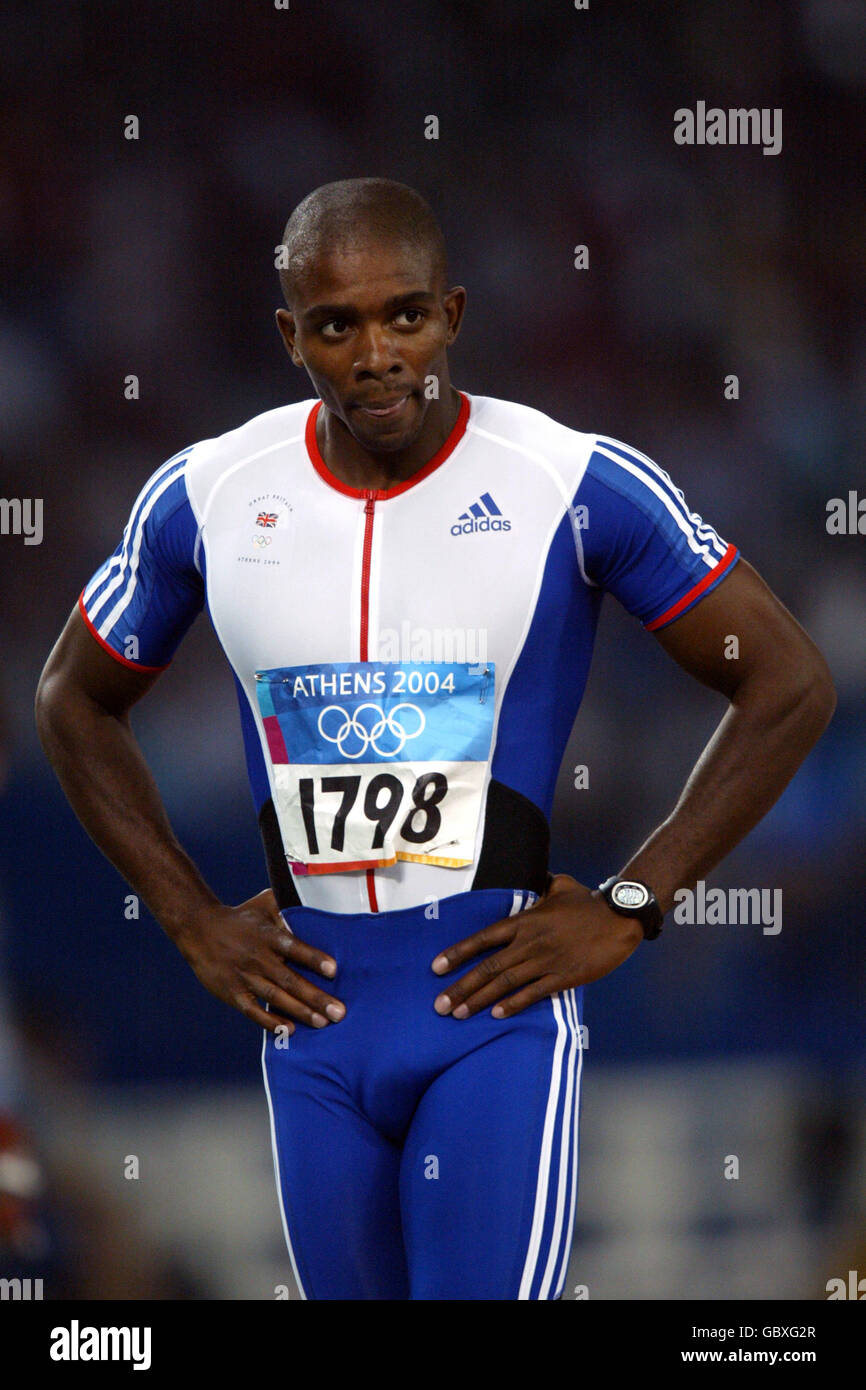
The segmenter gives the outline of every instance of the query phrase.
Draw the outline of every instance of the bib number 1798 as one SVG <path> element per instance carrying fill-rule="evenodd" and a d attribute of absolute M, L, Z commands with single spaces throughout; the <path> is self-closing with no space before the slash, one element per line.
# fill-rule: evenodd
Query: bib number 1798
<path fill-rule="evenodd" d="M 301 777 L 298 784 L 303 823 L 310 855 L 321 853 L 316 823 L 316 797 L 340 796 L 341 800 L 334 815 L 329 849 L 339 853 L 345 849 L 345 831 L 347 819 L 357 801 L 364 782 L 362 814 L 374 827 L 370 849 L 381 849 L 394 822 L 404 809 L 407 791 L 411 803 L 399 828 L 400 837 L 411 844 L 424 845 L 434 840 L 441 829 L 441 814 L 438 807 L 448 792 L 447 776 L 438 770 L 418 775 L 411 787 L 391 772 L 381 772 L 367 778 L 357 775 Z"/>

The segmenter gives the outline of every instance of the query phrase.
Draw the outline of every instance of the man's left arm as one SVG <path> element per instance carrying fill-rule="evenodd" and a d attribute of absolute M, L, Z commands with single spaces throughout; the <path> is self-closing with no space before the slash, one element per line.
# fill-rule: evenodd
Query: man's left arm
<path fill-rule="evenodd" d="M 623 869 L 622 876 L 638 878 L 652 886 L 664 912 L 673 905 L 675 889 L 689 887 L 715 867 L 770 809 L 827 726 L 836 705 L 830 670 L 818 648 L 751 566 L 742 559 L 727 579 L 688 613 L 654 635 L 667 652 L 692 676 L 727 696 L 731 704 L 684 787 L 676 807 Z M 728 658 L 731 637 L 737 638 L 738 657 Z"/>
<path fill-rule="evenodd" d="M 640 880 L 652 888 L 663 912 L 671 908 L 676 890 L 689 887 L 713 869 L 771 808 L 827 725 L 836 705 L 830 671 L 818 648 L 754 570 L 742 558 L 727 577 L 683 616 L 654 633 L 661 645 L 689 674 L 729 698 L 729 707 L 687 781 L 674 809 L 622 869 L 620 876 Z M 616 914 L 598 894 L 565 875 L 556 875 L 546 896 L 529 911 L 494 924 L 442 953 L 433 964 L 437 974 L 450 972 L 482 951 L 499 947 L 436 999 L 436 1011 L 461 1018 L 494 1004 L 496 1017 L 509 1016 L 551 993 L 600 979 L 624 961 L 644 938 L 639 921 Z M 730 659 L 730 637 L 737 638 L 738 656 Z"/>

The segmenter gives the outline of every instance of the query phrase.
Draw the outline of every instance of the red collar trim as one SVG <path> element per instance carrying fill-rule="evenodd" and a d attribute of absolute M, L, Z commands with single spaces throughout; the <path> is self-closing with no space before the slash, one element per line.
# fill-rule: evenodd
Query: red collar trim
<path fill-rule="evenodd" d="M 376 490 L 373 494 L 376 500 L 385 500 L 404 492 L 428 476 L 449 457 L 465 433 L 470 413 L 470 399 L 461 391 L 461 404 L 455 424 L 443 444 L 430 460 L 408 479 L 387 489 Z M 319 399 L 310 411 L 306 425 L 305 440 L 309 457 L 318 474 L 328 485 L 345 495 L 357 498 L 369 497 L 370 489 L 355 488 L 346 484 L 332 473 L 323 458 L 319 449 L 316 434 L 316 423 L 322 403 Z"/>

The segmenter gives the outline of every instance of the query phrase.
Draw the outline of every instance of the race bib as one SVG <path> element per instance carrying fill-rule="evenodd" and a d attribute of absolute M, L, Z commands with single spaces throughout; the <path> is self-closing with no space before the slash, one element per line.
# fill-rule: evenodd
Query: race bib
<path fill-rule="evenodd" d="M 495 664 L 366 662 L 309 665 L 256 671 L 256 687 L 272 765 L 275 806 L 286 854 L 294 873 L 338 872 L 390 865 L 401 859 L 458 868 L 472 864 L 493 733 Z"/>

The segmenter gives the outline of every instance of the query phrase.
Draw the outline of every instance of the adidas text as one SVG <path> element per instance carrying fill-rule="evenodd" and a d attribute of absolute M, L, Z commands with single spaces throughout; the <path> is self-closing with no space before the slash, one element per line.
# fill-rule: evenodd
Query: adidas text
<path fill-rule="evenodd" d="M 508 531 L 512 528 L 510 520 L 494 517 L 483 517 L 479 519 L 474 519 L 463 522 L 456 522 L 451 528 L 451 534 L 457 536 L 476 532 L 499 531 Z"/>

